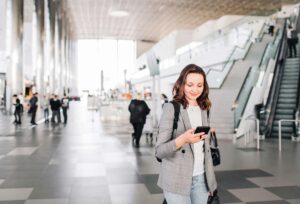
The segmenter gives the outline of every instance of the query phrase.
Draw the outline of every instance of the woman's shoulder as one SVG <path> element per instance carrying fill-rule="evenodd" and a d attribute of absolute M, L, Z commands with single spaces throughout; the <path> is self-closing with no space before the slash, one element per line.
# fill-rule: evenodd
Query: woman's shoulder
<path fill-rule="evenodd" d="M 169 113 L 174 113 L 175 109 L 174 108 L 174 104 L 170 102 L 166 103 L 164 103 L 163 108 L 163 112 L 166 113 L 166 112 Z"/>

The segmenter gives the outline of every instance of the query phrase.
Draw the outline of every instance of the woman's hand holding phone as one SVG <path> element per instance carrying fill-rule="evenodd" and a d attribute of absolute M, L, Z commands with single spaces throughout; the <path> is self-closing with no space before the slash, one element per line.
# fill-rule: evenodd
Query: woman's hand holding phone
<path fill-rule="evenodd" d="M 197 132 L 196 134 L 195 129 L 190 129 L 190 131 L 186 139 L 187 139 L 186 142 L 187 143 L 193 144 L 205 139 L 207 136 L 208 135 L 204 132 Z"/>
<path fill-rule="evenodd" d="M 194 133 L 196 129 L 190 129 L 188 130 L 177 138 L 176 139 L 175 144 L 176 142 L 176 148 L 178 149 L 185 144 L 193 144 L 205 139 L 208 136 L 204 133 L 206 132 Z"/>

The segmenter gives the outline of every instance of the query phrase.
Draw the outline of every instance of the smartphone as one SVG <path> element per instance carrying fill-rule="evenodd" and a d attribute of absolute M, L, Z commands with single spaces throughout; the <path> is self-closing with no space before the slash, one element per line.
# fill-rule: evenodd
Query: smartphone
<path fill-rule="evenodd" d="M 210 129 L 210 127 L 208 126 L 198 126 L 195 131 L 194 134 L 202 132 L 205 132 L 205 134 L 209 134 L 208 133 Z"/>

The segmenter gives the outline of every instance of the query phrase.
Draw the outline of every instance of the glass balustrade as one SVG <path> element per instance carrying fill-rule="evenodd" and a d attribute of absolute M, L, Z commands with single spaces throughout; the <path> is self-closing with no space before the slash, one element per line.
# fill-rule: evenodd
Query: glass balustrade
<path fill-rule="evenodd" d="M 247 75 L 244 81 L 244 83 L 236 100 L 233 109 L 234 107 L 234 122 L 235 128 L 237 128 L 242 117 L 253 88 L 257 83 L 258 81 L 262 81 L 264 80 L 259 80 L 259 78 L 265 77 L 260 74 L 265 73 L 267 66 L 267 65 L 270 59 L 274 59 L 278 49 L 281 38 L 282 40 L 283 31 L 281 28 L 277 33 L 276 37 L 275 37 L 273 42 L 269 43 L 265 51 L 260 64 L 259 66 L 253 66 Z"/>

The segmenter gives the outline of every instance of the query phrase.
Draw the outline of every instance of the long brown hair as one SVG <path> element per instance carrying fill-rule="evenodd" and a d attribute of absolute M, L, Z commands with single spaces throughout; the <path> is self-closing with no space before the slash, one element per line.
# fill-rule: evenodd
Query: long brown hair
<path fill-rule="evenodd" d="M 198 104 L 202 110 L 209 110 L 211 106 L 211 102 L 208 97 L 209 93 L 209 89 L 208 84 L 206 79 L 206 75 L 202 68 L 194 64 L 189 64 L 182 70 L 179 77 L 175 83 L 173 89 L 173 100 L 183 105 L 184 108 L 187 108 L 188 104 L 188 102 L 185 96 L 184 92 L 184 88 L 188 74 L 195 73 L 203 75 L 204 80 L 204 88 L 202 94 L 196 99 Z"/>

